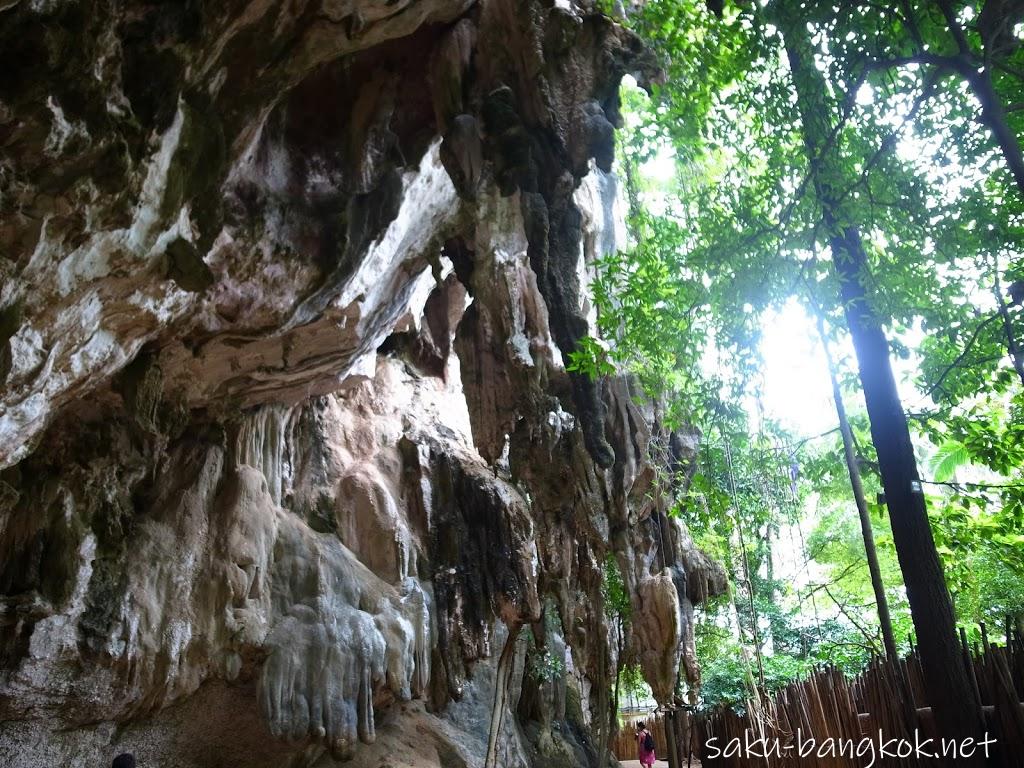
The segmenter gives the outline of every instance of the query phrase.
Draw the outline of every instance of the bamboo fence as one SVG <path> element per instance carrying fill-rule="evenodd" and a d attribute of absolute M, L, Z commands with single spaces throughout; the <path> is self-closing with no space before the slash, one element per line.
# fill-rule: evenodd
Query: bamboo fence
<path fill-rule="evenodd" d="M 915 648 L 906 658 L 895 660 L 875 659 L 865 671 L 852 680 L 833 668 L 818 669 L 806 679 L 791 684 L 758 703 L 749 701 L 744 716 L 724 708 L 699 717 L 697 723 L 699 752 L 704 768 L 860 768 L 868 765 L 905 768 L 932 767 L 957 762 L 917 755 L 911 746 L 921 743 L 925 752 L 935 752 L 941 743 L 926 695 L 921 666 Z M 972 649 L 961 635 L 964 662 L 969 672 L 975 701 L 982 705 L 989 735 L 997 741 L 989 747 L 988 767 L 995 768 L 1024 768 L 1024 645 L 1018 635 L 1006 646 L 990 645 L 983 629 L 983 644 Z M 904 756 L 884 755 L 879 747 L 884 740 L 889 752 L 910 752 Z"/>

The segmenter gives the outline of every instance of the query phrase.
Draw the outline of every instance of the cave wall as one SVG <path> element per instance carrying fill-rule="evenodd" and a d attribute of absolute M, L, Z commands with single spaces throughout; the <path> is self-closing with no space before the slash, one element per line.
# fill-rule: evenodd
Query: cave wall
<path fill-rule="evenodd" d="M 0 762 L 6 765 L 99 765 L 129 749 L 147 766 L 478 766 L 486 753 L 495 685 L 509 680 L 498 754 L 502 766 L 598 765 L 609 722 L 607 687 L 620 652 L 640 662 L 660 701 L 671 698 L 679 663 L 694 681 L 692 606 L 724 588 L 724 577 L 655 501 L 665 477 L 652 446 L 669 439 L 621 376 L 598 382 L 565 371 L 564 360 L 594 323 L 585 290 L 589 262 L 621 241 L 612 164 L 619 78 L 629 71 L 643 83 L 659 74 L 637 39 L 586 5 L 536 0 L 167 3 L 17 0 L 0 6 L 0 180 Z M 622 572 L 635 618 L 623 631 L 607 618 L 600 583 L 609 557 Z M 511 636 L 511 669 L 496 661 Z"/>

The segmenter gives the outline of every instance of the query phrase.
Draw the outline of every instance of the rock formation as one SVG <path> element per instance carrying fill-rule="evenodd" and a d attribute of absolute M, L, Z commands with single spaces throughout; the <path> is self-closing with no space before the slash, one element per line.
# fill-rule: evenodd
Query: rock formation
<path fill-rule="evenodd" d="M 486 753 L 496 681 L 507 683 L 497 758 L 501 766 L 597 765 L 608 733 L 610 680 L 620 652 L 638 660 L 659 699 L 671 697 L 681 659 L 694 679 L 692 605 L 723 588 L 723 576 L 656 501 L 663 476 L 651 446 L 667 438 L 620 377 L 598 382 L 565 371 L 564 361 L 592 324 L 584 284 L 589 262 L 616 243 L 612 162 L 619 79 L 629 71 L 642 82 L 656 73 L 637 39 L 589 6 L 555 0 L 351 0 L 347 2 L 12 0 L 0 3 L 0 374 L 0 764 L 102 766 L 120 751 L 134 751 L 142 766 L 480 766 Z M 602 584 L 611 562 L 620 572 L 633 606 L 633 621 L 621 630 L 604 607 Z M 508 636 L 510 667 L 496 664 Z"/>

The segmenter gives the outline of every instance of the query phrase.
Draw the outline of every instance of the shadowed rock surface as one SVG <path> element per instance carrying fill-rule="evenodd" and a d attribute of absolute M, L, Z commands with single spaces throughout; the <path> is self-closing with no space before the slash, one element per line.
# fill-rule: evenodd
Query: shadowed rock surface
<path fill-rule="evenodd" d="M 563 361 L 593 326 L 584 293 L 590 261 L 617 243 L 612 152 L 619 80 L 627 71 L 643 82 L 657 74 L 636 38 L 586 6 L 532 0 L 165 3 L 15 2 L 0 14 L 0 214 L 0 763 L 13 766 L 102 766 L 120 751 L 134 751 L 142 766 L 478 766 L 486 751 L 498 658 L 511 627 L 519 631 L 498 752 L 502 766 L 605 765 L 610 680 L 620 651 L 639 661 L 659 700 L 670 698 L 680 663 L 694 680 L 692 605 L 724 588 L 724 576 L 657 503 L 658 450 L 668 439 L 620 377 L 597 382 L 566 372 Z M 604 609 L 601 584 L 608 558 L 618 563 L 635 618 L 622 636 Z M 565 671 L 553 681 L 535 672 L 550 657 Z"/>

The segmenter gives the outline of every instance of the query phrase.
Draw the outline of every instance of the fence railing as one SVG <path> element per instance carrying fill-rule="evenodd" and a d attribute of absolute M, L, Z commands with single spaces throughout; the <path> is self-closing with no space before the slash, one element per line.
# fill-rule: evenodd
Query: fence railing
<path fill-rule="evenodd" d="M 979 755 L 987 751 L 991 768 L 1022 768 L 1024 762 L 1024 647 L 1017 636 L 1006 646 L 991 645 L 985 638 L 982 646 L 970 649 L 962 637 L 963 660 L 972 682 L 973 698 L 983 706 L 990 745 L 942 743 L 928 702 L 922 670 L 916 650 L 899 660 L 877 659 L 862 673 L 852 680 L 833 668 L 819 669 L 805 679 L 789 685 L 761 701 L 760 707 L 751 702 L 743 716 L 725 708 L 697 718 L 697 741 L 704 768 L 864 768 L 868 765 L 913 768 L 948 764 L 955 750 L 969 750 Z M 946 748 L 945 758 L 932 757 Z"/>

